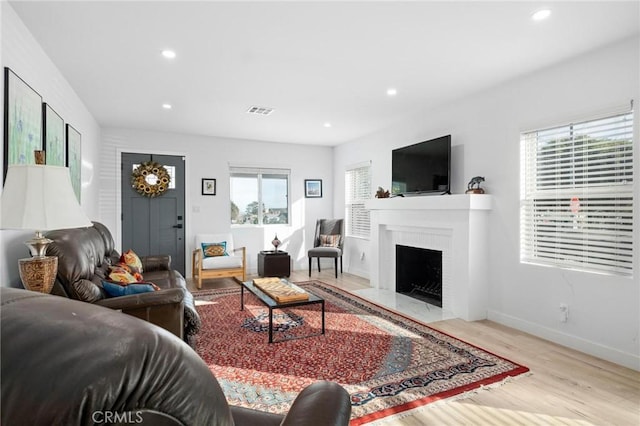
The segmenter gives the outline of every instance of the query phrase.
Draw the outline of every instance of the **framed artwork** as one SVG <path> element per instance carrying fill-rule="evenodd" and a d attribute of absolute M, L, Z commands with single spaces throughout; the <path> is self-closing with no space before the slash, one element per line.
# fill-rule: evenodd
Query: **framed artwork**
<path fill-rule="evenodd" d="M 42 149 L 42 97 L 10 69 L 5 66 L 4 131 L 4 177 L 5 177 L 10 164 L 35 164 L 34 151 Z"/>
<path fill-rule="evenodd" d="M 322 198 L 322 180 L 318 179 L 305 179 L 305 198 Z"/>
<path fill-rule="evenodd" d="M 73 188 L 79 203 L 80 203 L 81 199 L 81 134 L 69 124 L 66 124 L 66 161 L 69 168 L 70 175 Z"/>
<path fill-rule="evenodd" d="M 202 195 L 216 195 L 216 179 L 203 178 L 202 181 Z"/>
<path fill-rule="evenodd" d="M 65 131 L 63 119 L 47 104 L 43 102 L 43 135 L 44 147 L 46 155 L 46 165 L 66 166 Z"/>

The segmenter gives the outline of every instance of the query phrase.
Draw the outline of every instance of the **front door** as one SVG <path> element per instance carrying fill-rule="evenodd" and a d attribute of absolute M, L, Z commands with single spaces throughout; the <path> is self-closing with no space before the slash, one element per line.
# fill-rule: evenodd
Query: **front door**
<path fill-rule="evenodd" d="M 178 270 L 185 277 L 185 246 L 184 239 L 185 235 L 184 222 L 185 205 L 184 168 L 184 157 L 178 156 L 130 153 L 122 153 L 122 172 L 121 176 L 122 208 L 122 251 L 131 249 L 140 256 L 170 254 L 172 261 L 172 269 Z M 132 171 L 141 164 L 150 161 L 157 162 L 166 168 L 172 178 L 169 188 L 161 195 L 154 197 L 142 195 L 132 186 Z"/>

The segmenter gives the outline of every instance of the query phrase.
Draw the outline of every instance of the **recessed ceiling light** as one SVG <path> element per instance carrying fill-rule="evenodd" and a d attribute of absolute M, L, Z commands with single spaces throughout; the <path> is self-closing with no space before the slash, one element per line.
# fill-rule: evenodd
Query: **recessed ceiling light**
<path fill-rule="evenodd" d="M 160 53 L 163 54 L 161 55 L 168 59 L 173 59 L 177 56 L 176 55 L 175 51 L 171 50 L 164 50 Z"/>
<path fill-rule="evenodd" d="M 167 103 L 163 103 L 165 104 L 162 104 L 162 108 L 167 109 L 165 110 L 169 110 L 172 109 L 172 105 Z"/>
<path fill-rule="evenodd" d="M 533 14 L 531 18 L 535 21 L 540 21 L 546 19 L 550 16 L 552 10 L 548 9 L 541 9 Z"/>
<path fill-rule="evenodd" d="M 329 122 L 325 122 L 324 125 L 324 127 L 328 128 L 332 127 L 332 124 Z"/>
<path fill-rule="evenodd" d="M 397 95 L 397 89 L 393 88 L 389 88 L 386 93 L 387 93 L 388 96 L 393 96 Z"/>

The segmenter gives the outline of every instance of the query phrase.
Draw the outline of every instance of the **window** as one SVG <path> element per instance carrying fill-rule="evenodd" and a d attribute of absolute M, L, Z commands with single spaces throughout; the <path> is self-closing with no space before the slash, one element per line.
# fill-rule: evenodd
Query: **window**
<path fill-rule="evenodd" d="M 633 112 L 521 134 L 521 173 L 520 256 L 522 262 L 532 263 L 626 276 L 632 276 L 633 258 L 633 141 Z"/>
<path fill-rule="evenodd" d="M 230 173 L 231 224 L 240 224 L 264 225 L 273 224 L 289 224 L 289 181 L 290 171 L 283 169 L 264 169 L 232 167 Z"/>
<path fill-rule="evenodd" d="M 347 236 L 369 238 L 370 230 L 370 213 L 365 207 L 365 200 L 370 199 L 371 195 L 370 163 L 364 165 L 360 165 L 347 169 L 345 173 L 345 180 L 346 232 Z"/>

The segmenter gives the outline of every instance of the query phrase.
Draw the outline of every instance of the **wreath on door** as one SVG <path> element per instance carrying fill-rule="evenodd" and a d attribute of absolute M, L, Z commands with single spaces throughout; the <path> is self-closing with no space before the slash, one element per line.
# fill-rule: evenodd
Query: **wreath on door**
<path fill-rule="evenodd" d="M 141 164 L 132 171 L 132 187 L 141 195 L 153 198 L 154 197 L 163 195 L 168 189 L 171 178 L 166 168 L 157 162 L 149 161 Z"/>

